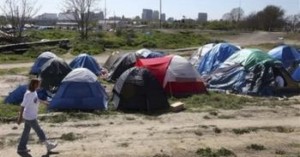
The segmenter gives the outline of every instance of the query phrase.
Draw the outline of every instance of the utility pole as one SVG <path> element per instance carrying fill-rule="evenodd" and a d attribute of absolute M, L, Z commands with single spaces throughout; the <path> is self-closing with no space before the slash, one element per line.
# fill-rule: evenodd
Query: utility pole
<path fill-rule="evenodd" d="M 105 3 L 104 6 L 105 7 L 104 10 L 104 27 L 106 30 L 107 24 L 107 20 L 106 22 L 107 16 L 107 11 L 106 0 L 103 2 Z"/>
<path fill-rule="evenodd" d="M 241 14 L 241 0 L 239 0 L 239 5 L 238 16 L 238 20 L 236 21 L 240 22 Z"/>
<path fill-rule="evenodd" d="M 162 27 L 162 0 L 160 0 L 160 30 Z"/>

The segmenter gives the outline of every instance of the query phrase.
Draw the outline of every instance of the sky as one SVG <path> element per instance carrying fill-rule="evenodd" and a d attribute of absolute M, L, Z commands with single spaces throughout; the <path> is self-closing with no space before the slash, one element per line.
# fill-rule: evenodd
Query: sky
<path fill-rule="evenodd" d="M 261 10 L 268 5 L 274 5 L 279 6 L 286 11 L 286 14 L 293 14 L 300 13 L 300 0 L 162 0 L 162 12 L 166 14 L 167 18 L 169 17 L 173 17 L 176 19 L 180 19 L 184 16 L 188 18 L 196 19 L 199 12 L 204 12 L 208 13 L 209 20 L 218 19 L 222 18 L 223 14 L 228 13 L 232 9 L 240 6 L 244 10 L 246 15 Z M 134 17 L 138 15 L 141 16 L 142 10 L 143 8 L 147 8 L 155 10 L 159 10 L 159 0 L 106 0 L 107 12 L 108 17 L 116 15 L 117 16 Z M 38 14 L 46 13 L 60 13 L 63 9 L 63 0 L 38 0 L 37 6 L 40 8 Z M 97 5 L 98 11 L 102 10 L 103 12 L 104 8 L 105 0 L 101 0 Z"/>

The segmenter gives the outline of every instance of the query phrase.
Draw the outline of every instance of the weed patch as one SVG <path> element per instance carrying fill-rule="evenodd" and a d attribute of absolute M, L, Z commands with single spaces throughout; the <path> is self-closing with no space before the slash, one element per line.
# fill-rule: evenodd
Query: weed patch
<path fill-rule="evenodd" d="M 80 138 L 77 136 L 72 132 L 69 133 L 63 134 L 62 134 L 60 138 L 61 140 L 70 141 L 74 141 Z"/>
<path fill-rule="evenodd" d="M 265 146 L 258 144 L 252 144 L 246 147 L 246 148 L 250 150 L 261 151 L 266 149 Z"/>
<path fill-rule="evenodd" d="M 226 149 L 227 148 L 222 148 L 217 150 L 213 150 L 210 148 L 201 148 L 197 150 L 196 154 L 200 156 L 201 157 L 227 157 L 231 156 L 235 157 L 236 156 L 235 153 L 230 150 Z"/>

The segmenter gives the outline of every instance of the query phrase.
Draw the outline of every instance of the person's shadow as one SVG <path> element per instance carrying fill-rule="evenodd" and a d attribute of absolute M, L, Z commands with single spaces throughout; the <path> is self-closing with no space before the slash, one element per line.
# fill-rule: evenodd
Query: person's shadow
<path fill-rule="evenodd" d="M 47 154 L 40 156 L 43 157 L 50 157 L 51 155 L 55 155 L 59 154 L 59 152 L 51 151 L 49 152 L 47 152 Z"/>
<path fill-rule="evenodd" d="M 60 153 L 58 152 L 54 152 L 50 151 L 52 152 L 47 152 L 47 154 L 40 156 L 43 157 L 50 157 L 52 155 L 56 155 Z M 22 152 L 24 153 L 17 153 L 22 157 L 32 157 L 32 155 L 31 154 L 27 152 Z"/>

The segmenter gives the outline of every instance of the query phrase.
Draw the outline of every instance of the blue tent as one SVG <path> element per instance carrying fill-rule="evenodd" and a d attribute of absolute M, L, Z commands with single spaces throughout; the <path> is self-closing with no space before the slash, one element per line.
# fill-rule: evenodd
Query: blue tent
<path fill-rule="evenodd" d="M 97 80 L 97 76 L 89 70 L 85 68 L 77 68 L 68 74 L 64 79 L 57 92 L 50 103 L 49 108 L 51 110 L 89 110 L 87 111 L 94 110 L 102 110 L 107 108 L 107 101 L 108 97 L 104 89 Z"/>
<path fill-rule="evenodd" d="M 197 71 L 202 75 L 208 75 L 210 74 L 219 67 L 221 63 L 223 63 L 226 59 L 239 50 L 239 48 L 238 47 L 231 44 L 225 43 L 221 43 L 216 45 L 210 50 L 210 51 L 205 54 L 203 58 L 200 62 Z"/>
<path fill-rule="evenodd" d="M 79 55 L 69 64 L 72 69 L 81 68 L 86 68 L 88 69 L 96 75 L 99 76 L 101 73 L 102 68 L 101 70 L 101 68 L 95 59 L 91 56 L 87 54 L 81 54 Z"/>
<path fill-rule="evenodd" d="M 35 75 L 39 75 L 41 72 L 41 67 L 49 60 L 53 58 L 54 58 L 58 57 L 53 53 L 51 52 L 45 52 L 41 54 L 37 57 L 37 58 L 32 67 L 30 71 L 30 74 Z"/>
<path fill-rule="evenodd" d="M 283 45 L 275 48 L 268 52 L 269 55 L 273 58 L 279 60 L 283 63 L 284 68 L 286 68 L 286 69 L 290 68 L 296 63 L 299 61 L 300 61 L 300 53 L 293 47 L 287 45 Z"/>
<path fill-rule="evenodd" d="M 20 104 L 23 100 L 24 95 L 27 89 L 27 86 L 29 85 L 19 85 L 16 89 L 9 93 L 9 95 L 5 98 L 4 103 L 7 104 Z M 41 89 L 37 91 L 37 92 L 39 99 L 44 100 L 44 101 L 47 100 L 48 95 L 46 91 L 46 90 Z"/>
<path fill-rule="evenodd" d="M 292 77 L 294 81 L 300 81 L 300 67 L 297 67 L 299 68 L 295 68 L 297 69 L 293 72 Z"/>

